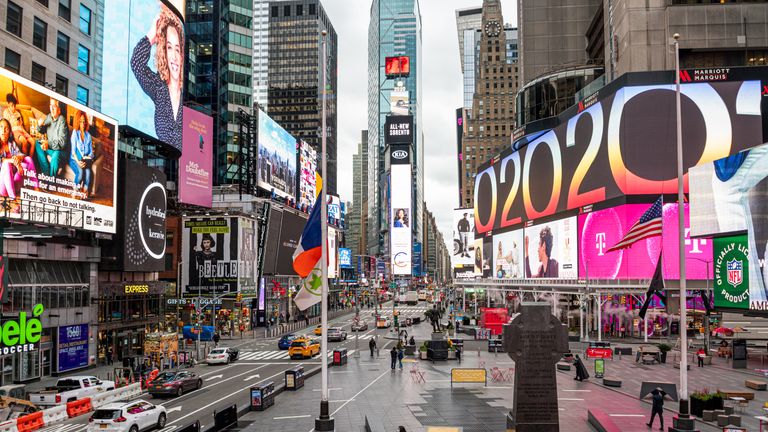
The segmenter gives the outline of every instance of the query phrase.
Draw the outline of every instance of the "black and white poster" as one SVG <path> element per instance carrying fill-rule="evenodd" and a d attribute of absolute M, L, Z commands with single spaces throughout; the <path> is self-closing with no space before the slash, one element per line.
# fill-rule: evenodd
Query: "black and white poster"
<path fill-rule="evenodd" d="M 123 194 L 124 228 L 123 270 L 128 271 L 165 271 L 166 227 L 166 176 L 160 171 L 137 162 L 127 160 L 124 167 L 121 171 L 131 178 L 124 178 L 125 189 Z"/>
<path fill-rule="evenodd" d="M 245 267 L 239 259 L 238 253 L 239 249 L 238 235 L 240 218 L 236 217 L 208 217 L 204 218 L 183 218 L 182 240 L 184 268 L 183 275 L 183 288 L 185 293 L 218 295 L 230 292 L 238 292 L 238 276 L 241 266 Z"/>

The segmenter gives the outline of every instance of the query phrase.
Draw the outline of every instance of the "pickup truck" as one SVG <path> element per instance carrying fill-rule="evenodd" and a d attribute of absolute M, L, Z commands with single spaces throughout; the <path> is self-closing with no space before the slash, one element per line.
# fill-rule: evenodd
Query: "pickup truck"
<path fill-rule="evenodd" d="M 59 379 L 54 387 L 49 387 L 42 391 L 29 394 L 29 401 L 39 406 L 54 406 L 63 404 L 116 388 L 114 381 L 101 380 L 93 376 L 74 376 Z"/>

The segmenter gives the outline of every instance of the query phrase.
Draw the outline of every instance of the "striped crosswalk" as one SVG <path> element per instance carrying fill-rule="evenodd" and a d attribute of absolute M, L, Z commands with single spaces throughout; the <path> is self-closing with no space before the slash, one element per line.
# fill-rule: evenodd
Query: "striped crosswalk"
<path fill-rule="evenodd" d="M 283 360 L 290 359 L 290 354 L 289 356 L 287 349 L 282 351 L 241 351 L 238 360 L 249 361 L 262 361 Z M 347 355 L 351 355 L 355 350 L 349 350 Z M 329 357 L 332 355 L 332 351 L 329 351 L 328 355 Z M 71 432 L 69 431 L 61 431 L 64 432 Z M 331 349 L 333 348 L 331 345 Z"/>

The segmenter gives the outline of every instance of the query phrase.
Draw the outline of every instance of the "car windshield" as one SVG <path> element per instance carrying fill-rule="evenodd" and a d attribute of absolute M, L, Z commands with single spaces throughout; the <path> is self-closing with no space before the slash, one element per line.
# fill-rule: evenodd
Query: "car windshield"
<path fill-rule="evenodd" d="M 57 382 L 57 387 L 62 388 L 80 388 L 80 383 L 75 379 L 62 379 Z"/>
<path fill-rule="evenodd" d="M 176 374 L 171 372 L 164 372 L 160 374 L 154 379 L 154 381 L 161 382 L 171 381 L 175 378 Z"/>
<path fill-rule="evenodd" d="M 222 349 L 218 348 L 220 349 L 215 349 L 210 352 L 210 354 L 223 354 L 227 351 L 224 349 Z"/>
<path fill-rule="evenodd" d="M 98 409 L 93 413 L 93 418 L 99 420 L 110 420 L 115 419 L 119 417 L 121 411 L 118 409 Z"/>
<path fill-rule="evenodd" d="M 294 341 L 293 343 L 292 341 L 291 347 L 304 347 L 305 341 Z"/>

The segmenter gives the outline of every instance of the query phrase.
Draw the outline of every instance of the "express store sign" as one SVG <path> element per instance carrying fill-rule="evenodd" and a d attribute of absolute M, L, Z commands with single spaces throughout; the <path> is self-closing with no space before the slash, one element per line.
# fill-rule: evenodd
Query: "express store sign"
<path fill-rule="evenodd" d="M 543 133 L 518 150 L 509 149 L 479 168 L 474 191 L 476 229 L 478 234 L 519 225 L 526 221 L 537 219 L 626 195 L 656 195 L 676 192 L 676 147 L 675 86 L 671 84 L 638 85 L 620 87 L 621 82 L 606 88 L 580 111 L 578 105 L 563 113 L 557 126 Z M 727 156 L 763 142 L 761 80 L 681 84 L 682 104 L 682 126 L 685 139 L 685 168 Z"/>

